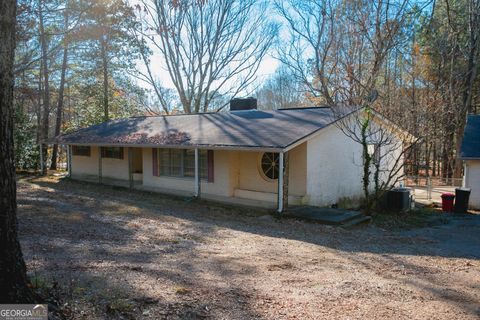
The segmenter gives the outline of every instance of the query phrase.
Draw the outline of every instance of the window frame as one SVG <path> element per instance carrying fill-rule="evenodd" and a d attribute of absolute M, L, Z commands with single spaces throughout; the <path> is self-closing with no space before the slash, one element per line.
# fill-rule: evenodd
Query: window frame
<path fill-rule="evenodd" d="M 154 163 L 153 172 L 153 176 L 191 179 L 195 179 L 195 149 L 160 148 L 153 148 L 153 153 L 152 162 Z M 199 157 L 200 171 L 199 169 L 200 180 L 204 181 L 213 182 L 213 159 L 209 159 L 214 156 L 212 150 L 199 149 Z M 168 156 L 168 160 L 164 158 Z"/>
<path fill-rule="evenodd" d="M 111 146 L 109 147 L 101 147 L 101 151 L 100 149 L 101 154 L 101 158 L 123 160 L 124 158 L 124 149 L 123 147 L 119 147 Z"/>
<path fill-rule="evenodd" d="M 72 156 L 80 156 L 91 157 L 91 147 L 89 146 L 76 145 L 72 145 L 71 147 L 72 152 Z M 83 152 L 79 150 L 83 150 L 82 149 L 87 152 Z"/>
<path fill-rule="evenodd" d="M 278 152 L 262 152 L 259 157 L 258 164 L 258 170 L 263 179 L 269 182 L 273 182 L 278 181 L 279 175 L 280 174 L 279 161 L 280 156 Z M 277 160 L 277 164 L 276 169 L 277 170 L 273 172 L 277 172 L 277 176 L 273 178 L 269 177 L 265 172 L 263 165 L 264 163 L 263 159 L 266 154 L 270 154 L 273 156 L 272 160 Z"/>

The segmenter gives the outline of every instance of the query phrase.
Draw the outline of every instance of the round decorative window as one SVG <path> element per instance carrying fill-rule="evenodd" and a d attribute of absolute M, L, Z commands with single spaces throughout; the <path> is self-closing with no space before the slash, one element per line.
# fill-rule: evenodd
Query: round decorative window
<path fill-rule="evenodd" d="M 278 179 L 279 171 L 279 154 L 277 153 L 264 153 L 261 159 L 261 169 L 264 175 L 268 178 L 274 180 L 274 179 Z"/>

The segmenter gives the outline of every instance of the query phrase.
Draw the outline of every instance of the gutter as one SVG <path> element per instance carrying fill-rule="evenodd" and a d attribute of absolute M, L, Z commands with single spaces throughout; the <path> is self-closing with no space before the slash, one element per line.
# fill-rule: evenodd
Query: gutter
<path fill-rule="evenodd" d="M 76 146 L 88 146 L 111 147 L 149 148 L 182 149 L 188 149 L 211 150 L 221 150 L 244 151 L 252 151 L 273 152 L 277 153 L 281 152 L 286 149 L 282 147 L 266 147 L 244 146 L 214 145 L 168 145 L 146 144 L 126 144 L 104 143 L 79 143 L 59 142 L 55 142 L 58 144 Z"/>

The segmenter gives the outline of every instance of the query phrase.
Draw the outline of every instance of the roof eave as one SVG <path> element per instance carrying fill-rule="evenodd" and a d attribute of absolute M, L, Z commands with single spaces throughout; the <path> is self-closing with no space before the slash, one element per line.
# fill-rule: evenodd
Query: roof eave
<path fill-rule="evenodd" d="M 107 147 L 111 146 L 120 147 L 149 148 L 158 148 L 181 149 L 191 149 L 220 150 L 243 151 L 251 151 L 274 152 L 280 152 L 284 151 L 285 147 L 281 146 L 243 146 L 221 145 L 206 145 L 202 144 L 176 145 L 169 145 L 147 144 L 130 144 L 108 143 L 80 143 L 68 142 L 64 141 L 62 142 L 58 142 L 58 144 L 67 145 L 90 146 Z"/>

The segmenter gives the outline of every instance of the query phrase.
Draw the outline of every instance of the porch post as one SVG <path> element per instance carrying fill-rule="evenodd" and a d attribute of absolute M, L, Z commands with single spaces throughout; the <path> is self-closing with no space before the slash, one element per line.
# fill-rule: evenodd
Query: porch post
<path fill-rule="evenodd" d="M 284 202 L 283 201 L 284 191 L 283 193 L 284 181 L 284 153 L 280 151 L 279 156 L 279 167 L 278 186 L 278 190 L 277 207 L 278 205 L 277 211 L 278 213 L 282 213 L 284 208 L 283 207 Z"/>
<path fill-rule="evenodd" d="M 195 148 L 195 189 L 195 197 L 199 198 L 200 196 L 200 186 L 199 167 L 199 152 L 198 148 Z"/>
<path fill-rule="evenodd" d="M 72 176 L 72 154 L 71 145 L 66 145 L 67 157 L 67 169 L 68 173 L 67 176 L 70 177 Z"/>
<path fill-rule="evenodd" d="M 44 167 L 43 154 L 43 150 L 41 142 L 39 145 L 39 149 L 40 153 L 39 152 L 40 160 L 40 173 L 43 174 Z"/>
<path fill-rule="evenodd" d="M 102 147 L 99 146 L 98 149 L 98 178 L 100 185 L 102 182 Z"/>
<path fill-rule="evenodd" d="M 132 188 L 134 187 L 133 172 L 133 150 L 130 146 L 128 149 L 128 164 L 129 182 L 129 187 Z"/>
<path fill-rule="evenodd" d="M 288 206 L 289 183 L 289 152 L 285 152 L 284 157 L 283 176 L 283 210 L 286 210 Z"/>

